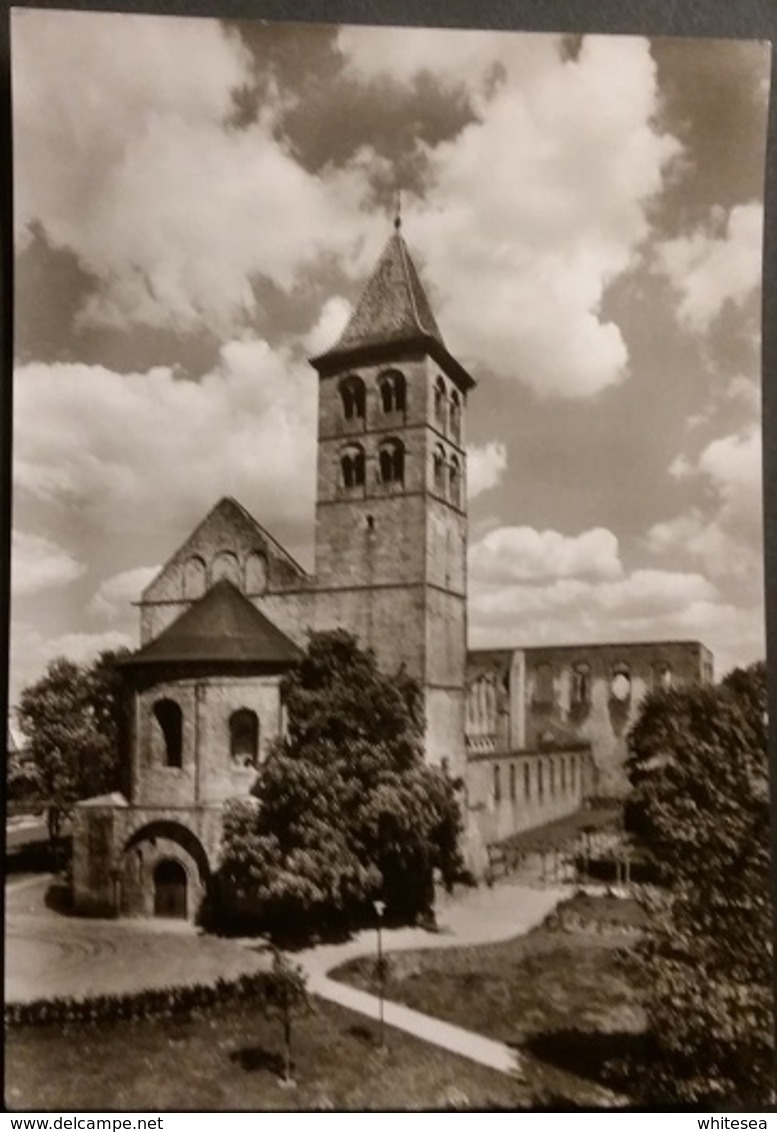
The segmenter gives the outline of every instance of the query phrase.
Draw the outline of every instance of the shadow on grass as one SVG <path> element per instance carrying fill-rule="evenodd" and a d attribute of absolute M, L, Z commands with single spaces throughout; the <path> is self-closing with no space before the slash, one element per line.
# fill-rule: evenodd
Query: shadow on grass
<path fill-rule="evenodd" d="M 652 1041 L 648 1035 L 631 1031 L 601 1032 L 568 1029 L 534 1034 L 526 1040 L 522 1048 L 541 1060 L 610 1089 L 629 1095 L 633 1090 L 635 1080 L 640 1079 L 640 1069 L 650 1063 L 654 1053 Z"/>
<path fill-rule="evenodd" d="M 260 1046 L 242 1047 L 229 1054 L 230 1061 L 239 1065 L 244 1071 L 249 1072 L 265 1071 L 279 1077 L 283 1077 L 285 1068 L 283 1056 L 276 1052 L 268 1050 Z M 292 1070 L 295 1063 L 292 1062 Z"/>

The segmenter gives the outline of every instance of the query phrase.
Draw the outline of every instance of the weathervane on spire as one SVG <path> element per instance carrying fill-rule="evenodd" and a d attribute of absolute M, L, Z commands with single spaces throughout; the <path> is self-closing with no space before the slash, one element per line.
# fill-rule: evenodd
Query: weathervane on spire
<path fill-rule="evenodd" d="M 401 214 L 401 192 L 399 188 L 396 189 L 395 204 L 395 214 L 393 223 L 396 231 L 399 232 L 402 223 Z"/>

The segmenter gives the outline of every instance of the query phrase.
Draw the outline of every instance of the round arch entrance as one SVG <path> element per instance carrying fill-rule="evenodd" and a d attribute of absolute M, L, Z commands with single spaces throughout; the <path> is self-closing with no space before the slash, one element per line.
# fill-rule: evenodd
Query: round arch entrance
<path fill-rule="evenodd" d="M 154 896 L 154 917 L 166 918 L 186 919 L 188 914 L 187 899 L 188 878 L 185 867 L 178 861 L 171 858 L 164 858 L 156 864 L 153 874 Z"/>

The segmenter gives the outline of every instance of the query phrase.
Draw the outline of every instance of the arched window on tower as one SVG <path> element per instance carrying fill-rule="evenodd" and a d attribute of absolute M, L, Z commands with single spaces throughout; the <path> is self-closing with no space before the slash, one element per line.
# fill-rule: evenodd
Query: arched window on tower
<path fill-rule="evenodd" d="M 349 445 L 341 454 L 342 485 L 347 489 L 364 486 L 365 481 L 365 454 L 363 448 L 359 445 Z"/>
<path fill-rule="evenodd" d="M 231 715 L 229 720 L 230 742 L 230 755 L 234 764 L 241 767 L 253 767 L 257 765 L 258 757 L 259 722 L 255 712 L 248 709 L 240 709 Z"/>
<path fill-rule="evenodd" d="M 366 393 L 364 383 L 357 375 L 350 374 L 340 382 L 339 391 L 342 402 L 344 418 L 348 421 L 364 420 L 366 408 Z"/>
<path fill-rule="evenodd" d="M 193 556 L 184 563 L 183 578 L 183 596 L 185 600 L 195 600 L 204 595 L 206 588 L 206 564 L 200 556 Z"/>
<path fill-rule="evenodd" d="M 449 497 L 452 504 L 456 507 L 461 507 L 461 474 L 459 462 L 457 456 L 452 456 L 449 466 Z"/>
<path fill-rule="evenodd" d="M 453 440 L 458 443 L 461 439 L 461 403 L 458 391 L 454 390 L 451 393 L 449 405 L 449 415 L 450 433 Z"/>
<path fill-rule="evenodd" d="M 434 450 L 433 455 L 433 470 L 434 488 L 435 492 L 441 495 L 445 495 L 445 483 L 446 475 L 444 450 L 441 445 L 437 445 Z"/>
<path fill-rule="evenodd" d="M 445 432 L 447 424 L 447 394 L 445 382 L 442 377 L 438 377 L 435 387 L 434 396 L 434 412 L 435 422 L 439 430 Z"/>
<path fill-rule="evenodd" d="M 388 439 L 381 444 L 379 450 L 379 470 L 381 484 L 404 484 L 404 465 L 405 451 L 402 442 L 397 439 Z"/>
<path fill-rule="evenodd" d="M 399 370 L 386 370 L 378 377 L 378 385 L 380 392 L 382 408 L 384 413 L 404 412 L 406 407 L 406 383 L 404 375 Z"/>
<path fill-rule="evenodd" d="M 174 768 L 182 768 L 182 725 L 183 721 L 181 708 L 175 701 L 168 699 L 161 699 L 154 704 L 153 714 L 161 731 L 164 745 L 165 759 L 165 765 Z"/>

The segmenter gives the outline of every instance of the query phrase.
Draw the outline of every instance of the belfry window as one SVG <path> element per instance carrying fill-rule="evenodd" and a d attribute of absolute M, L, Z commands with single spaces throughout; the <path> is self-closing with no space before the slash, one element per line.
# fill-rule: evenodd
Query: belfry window
<path fill-rule="evenodd" d="M 379 450 L 379 463 L 380 481 L 385 484 L 394 483 L 402 484 L 404 480 L 404 462 L 405 454 L 404 447 L 401 441 L 394 439 L 384 441 Z"/>
<path fill-rule="evenodd" d="M 349 375 L 342 380 L 339 387 L 340 396 L 342 401 L 344 418 L 348 421 L 363 420 L 365 416 L 366 400 L 366 393 L 364 383 L 357 375 Z"/>
<path fill-rule="evenodd" d="M 434 410 L 435 422 L 438 428 L 444 432 L 447 424 L 447 395 L 445 383 L 441 376 L 436 381 L 434 396 Z"/>
<path fill-rule="evenodd" d="M 403 374 L 397 370 L 388 370 L 381 374 L 378 382 L 381 398 L 382 409 L 384 413 L 404 412 L 406 407 L 406 382 Z"/>
<path fill-rule="evenodd" d="M 345 488 L 351 488 L 363 486 L 365 482 L 365 457 L 364 450 L 358 445 L 352 445 L 345 449 L 341 456 L 342 483 Z"/>
<path fill-rule="evenodd" d="M 230 742 L 230 752 L 233 763 L 242 767 L 252 767 L 257 765 L 258 753 L 259 723 L 256 713 L 248 709 L 240 709 L 232 714 L 229 720 Z"/>
<path fill-rule="evenodd" d="M 435 446 L 433 457 L 433 466 L 434 488 L 438 494 L 444 495 L 445 491 L 445 457 L 442 445 Z"/>
<path fill-rule="evenodd" d="M 461 507 L 461 473 L 458 459 L 454 455 L 451 459 L 449 467 L 449 497 L 452 504 L 457 507 Z"/>
<path fill-rule="evenodd" d="M 459 396 L 456 390 L 452 390 L 449 405 L 449 415 L 450 433 L 453 440 L 458 443 L 461 439 L 461 404 Z"/>
<path fill-rule="evenodd" d="M 531 768 L 529 762 L 524 762 L 523 768 L 524 780 L 524 796 L 525 800 L 530 800 L 531 796 Z"/>
<path fill-rule="evenodd" d="M 499 765 L 494 765 L 493 770 L 493 796 L 494 802 L 498 804 L 501 800 L 501 792 L 500 769 Z"/>
<path fill-rule="evenodd" d="M 165 765 L 174 768 L 182 768 L 182 712 L 180 707 L 175 701 L 168 699 L 161 699 L 153 706 L 153 713 L 162 734 L 165 753 Z"/>

